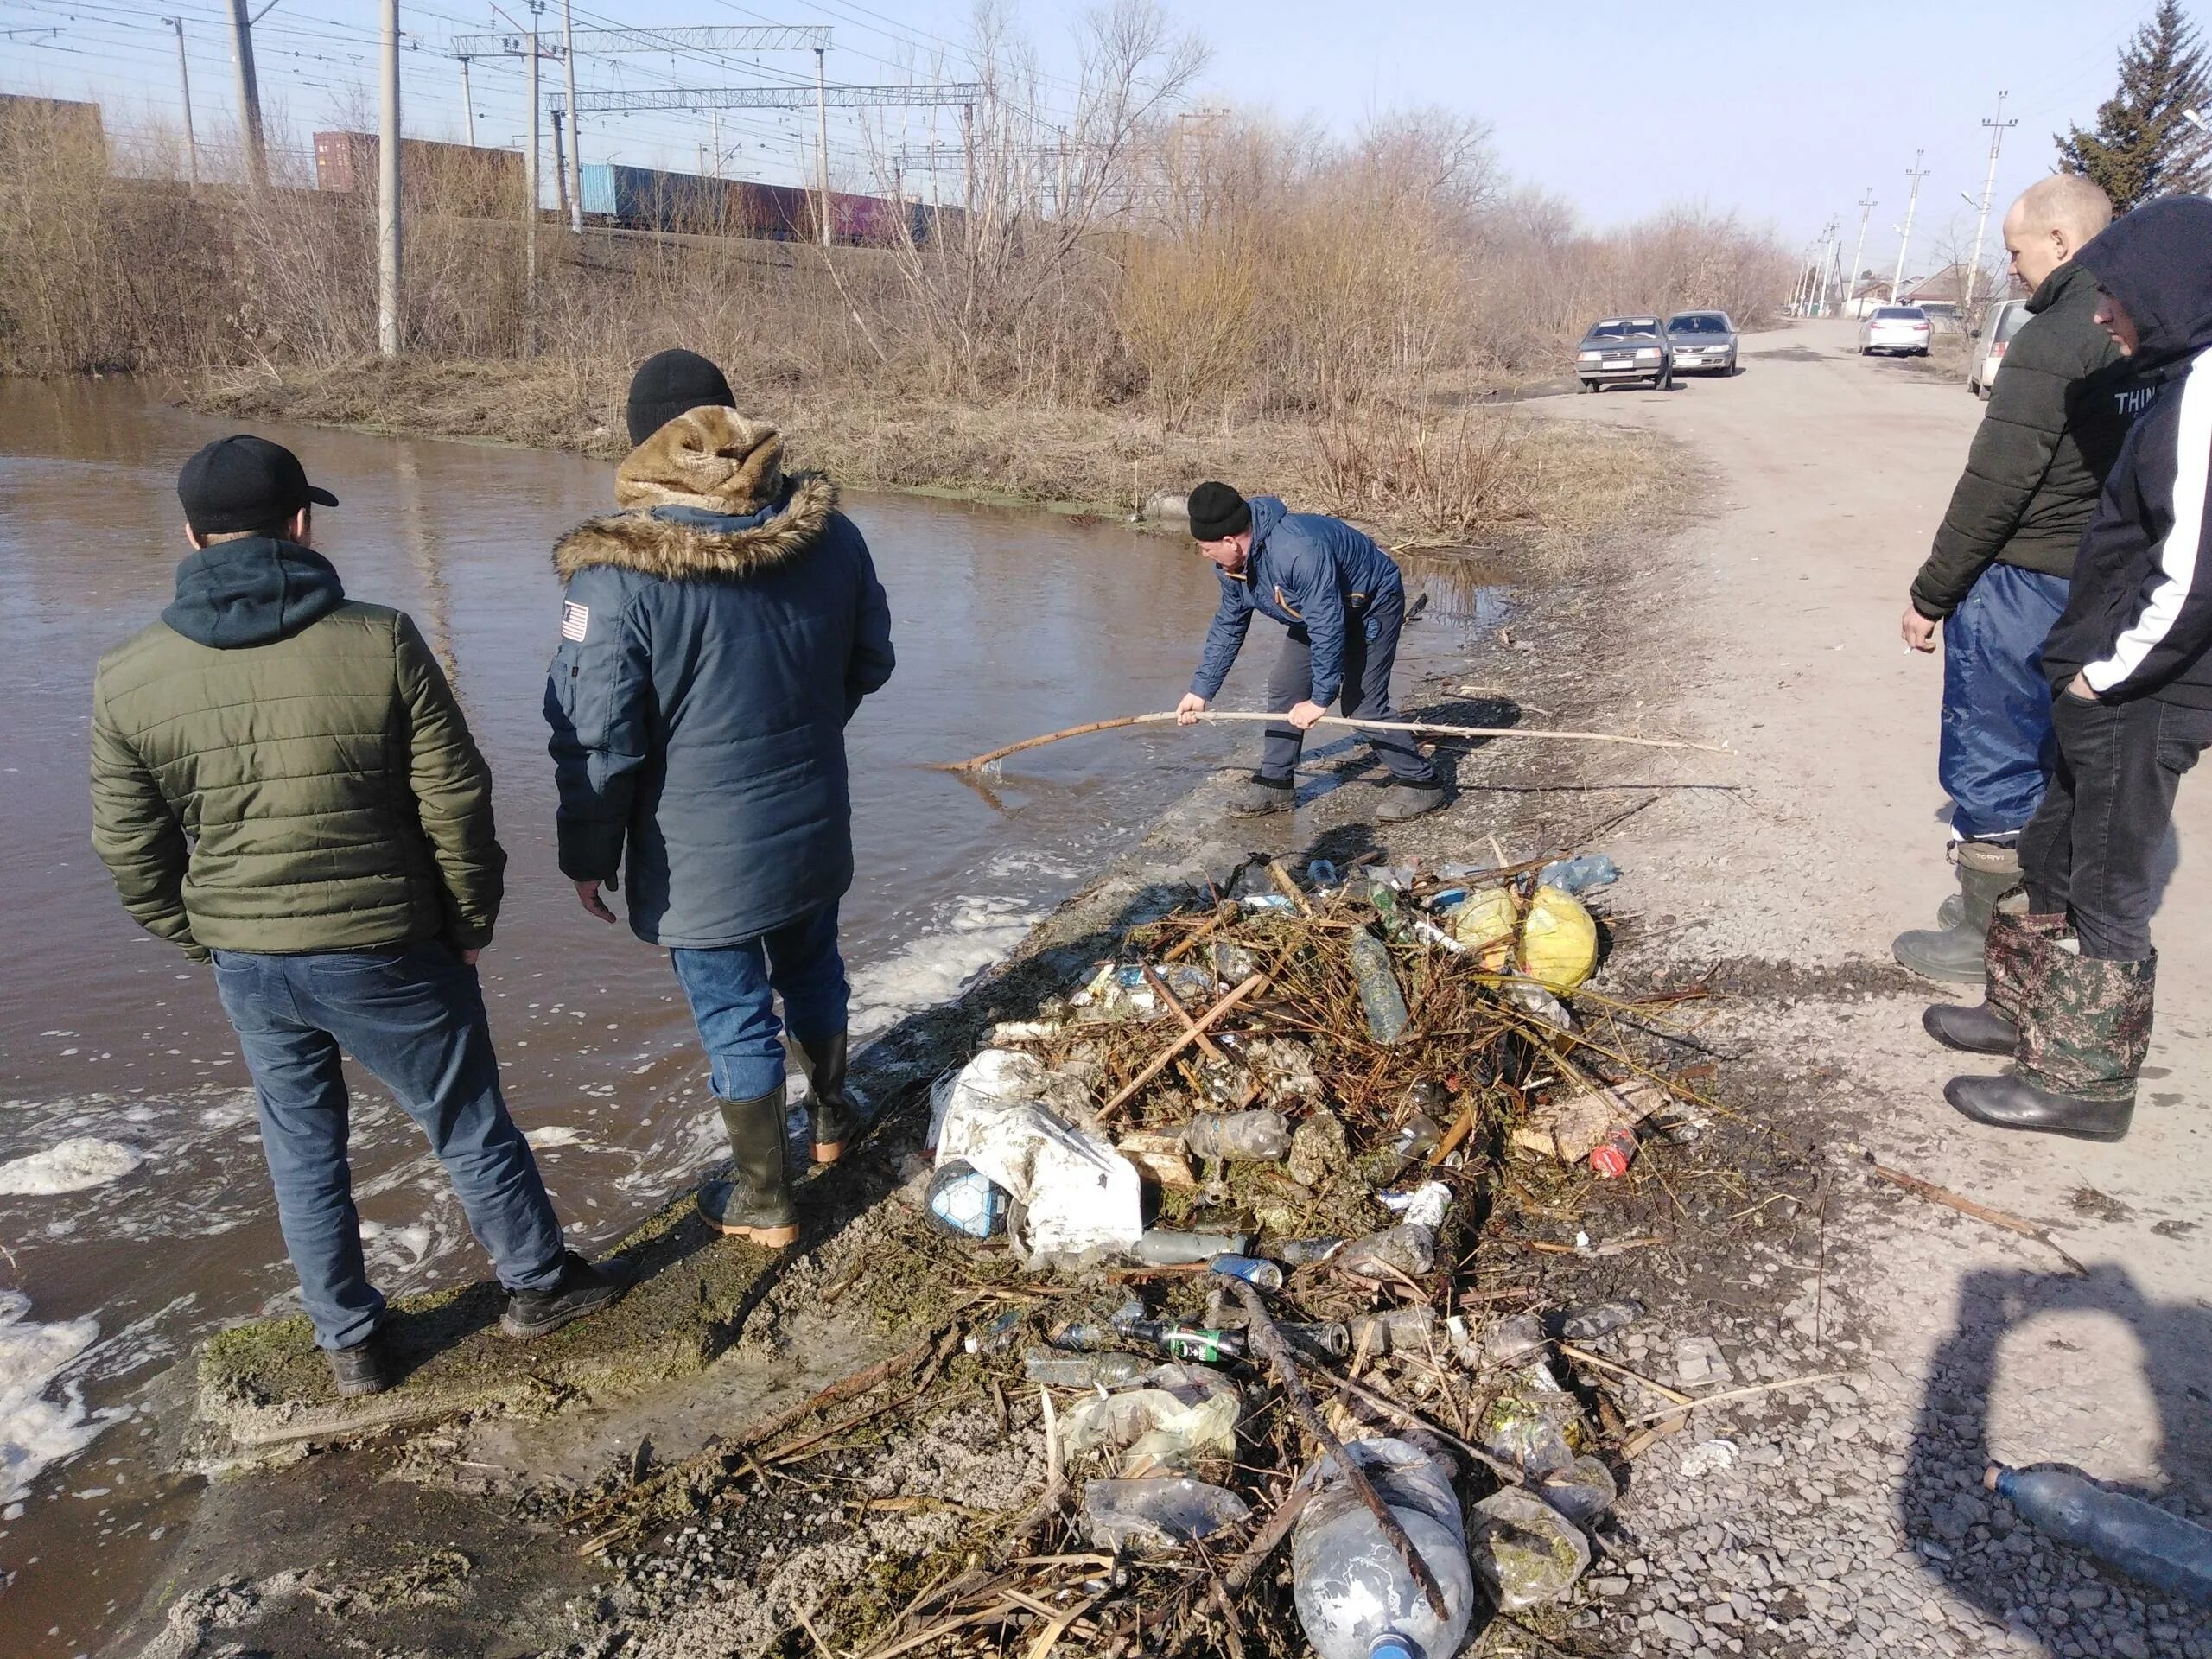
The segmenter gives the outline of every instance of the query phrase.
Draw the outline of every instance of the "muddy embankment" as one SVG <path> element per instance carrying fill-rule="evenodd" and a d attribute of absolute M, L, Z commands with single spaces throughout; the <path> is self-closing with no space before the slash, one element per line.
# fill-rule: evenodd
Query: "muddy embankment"
<path fill-rule="evenodd" d="M 1296 823 L 1224 820 L 1217 779 L 1172 810 L 1135 851 L 1040 926 L 1014 958 L 954 1003 L 909 1019 L 869 1046 L 858 1068 L 878 1119 L 856 1157 L 804 1185 L 802 1244 L 781 1258 L 706 1236 L 683 1193 L 631 1242 L 650 1276 L 614 1313 L 526 1349 L 500 1342 L 482 1286 L 404 1308 L 416 1374 L 385 1400 L 339 1408 L 296 1321 L 230 1332 L 172 1387 L 169 1416 L 181 1462 L 219 1471 L 120 1652 L 320 1651 L 349 1634 L 398 1652 L 734 1653 L 894 1649 L 1020 1548 L 1069 1553 L 1070 1594 L 1114 1609 L 1114 1579 L 1073 1533 L 1020 1530 L 1044 1484 L 1044 1427 L 1014 1355 L 964 1352 L 961 1341 L 1009 1311 L 1103 1310 L 1118 1296 L 1110 1282 L 1042 1283 L 931 1231 L 899 1193 L 903 1163 L 922 1141 L 931 1081 L 974 1052 L 992 1022 L 1027 1018 L 1118 951 L 1129 928 L 1196 902 L 1253 853 L 1510 861 L 1593 842 L 1671 789 L 1727 785 L 1726 757 L 1503 741 L 1441 757 L 1459 783 L 1454 808 L 1379 838 L 1371 820 L 1379 771 L 1348 743 L 1311 753 Z M 1511 1163 L 1474 1181 L 1457 1276 L 1472 1314 L 1575 1306 L 1631 1294 L 1653 1308 L 1693 1303 L 1749 1249 L 1809 1255 L 1816 1248 L 1821 1179 L 1802 1146 L 1751 1103 L 1781 1091 L 1783 1073 L 1679 1029 L 1671 1060 L 1719 1108 L 1642 1161 L 1650 1176 L 1606 1186 Z M 1613 552 L 1618 579 L 1550 592 L 1499 632 L 1470 633 L 1466 661 L 1401 696 L 1427 718 L 1473 725 L 1599 726 L 1668 735 L 1654 612 L 1630 594 L 1649 581 Z M 1680 983 L 1664 944 L 1676 920 L 1611 905 L 1602 991 L 1618 998 Z M 1636 1545 L 1618 1532 L 1594 1540 L 1607 1562 L 1574 1603 L 1540 1615 L 1554 1637 L 1593 1624 Z M 1643 1396 L 1595 1368 L 1576 1378 L 1616 1452 Z M 1247 1636 L 1289 1630 L 1288 1593 L 1270 1570 L 1252 1586 Z M 1617 1365 L 1643 1365 L 1646 1337 L 1637 1329 L 1592 1345 Z M 1049 1624 L 1056 1609 L 1006 1603 L 993 1628 Z M 1758 1375 L 1798 1357 L 1777 1342 Z M 1740 1315 L 1773 1331 L 1777 1309 Z"/>

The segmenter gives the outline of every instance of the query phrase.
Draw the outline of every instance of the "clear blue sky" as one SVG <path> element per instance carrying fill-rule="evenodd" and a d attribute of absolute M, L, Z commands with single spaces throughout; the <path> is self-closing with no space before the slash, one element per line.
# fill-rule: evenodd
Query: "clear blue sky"
<path fill-rule="evenodd" d="M 1850 244 L 1862 192 L 1874 191 L 1865 262 L 1879 269 L 1893 257 L 1914 150 L 1927 150 L 1916 248 L 1974 230 L 1962 194 L 1980 192 L 1997 92 L 2010 92 L 1999 204 L 2050 166 L 2052 131 L 2089 117 L 2113 85 L 2115 54 L 2152 0 L 1939 0 L 1915 18 L 1874 22 L 1871 8 L 1719 3 L 1657 8 L 1615 1 L 1351 8 L 1315 0 L 1192 0 L 1168 9 L 1213 48 L 1201 99 L 1310 118 L 1340 133 L 1391 107 L 1438 104 L 1489 121 L 1513 176 L 1559 193 L 1596 225 L 1615 224 L 1665 202 L 1696 199 L 1808 240 L 1835 213 Z M 0 29 L 19 32 L 0 41 L 0 89 L 101 99 L 118 128 L 149 110 L 174 120 L 178 92 L 174 39 L 160 17 L 183 16 L 202 132 L 235 121 L 222 0 L 0 0 Z M 597 0 L 577 7 L 577 25 L 820 22 L 835 29 L 830 79 L 853 84 L 905 79 L 936 53 L 955 73 L 970 12 L 963 0 Z M 282 0 L 256 30 L 265 96 L 297 137 L 372 105 L 378 8 L 370 0 Z M 409 124 L 432 136 L 460 136 L 459 72 L 444 48 L 455 34 L 499 27 L 484 0 L 402 4 L 403 26 L 415 39 L 404 67 Z M 588 88 L 811 79 L 811 58 L 803 54 L 751 62 L 661 56 L 587 61 L 580 73 Z M 588 124 L 584 157 L 691 168 L 711 128 L 705 116 L 652 113 Z M 812 116 L 728 116 L 721 125 L 728 171 L 782 181 L 796 176 Z M 518 143 L 524 121 L 519 66 L 480 60 L 474 73 L 480 143 Z M 1081 8 L 1030 1 L 1020 16 L 1053 74 L 1071 79 L 1071 22 Z M 860 183 L 859 130 L 833 119 L 832 161 Z"/>

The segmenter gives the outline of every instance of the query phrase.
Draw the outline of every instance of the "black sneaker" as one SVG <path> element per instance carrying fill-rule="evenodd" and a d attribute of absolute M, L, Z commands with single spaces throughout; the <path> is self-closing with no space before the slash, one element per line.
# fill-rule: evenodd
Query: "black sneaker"
<path fill-rule="evenodd" d="M 626 1258 L 615 1257 L 597 1267 L 572 1251 L 564 1253 L 562 1276 L 556 1285 L 543 1291 L 511 1291 L 507 1307 L 501 1321 L 502 1331 L 512 1338 L 528 1339 L 543 1336 L 615 1302 L 632 1286 L 634 1270 Z"/>
<path fill-rule="evenodd" d="M 378 1394 L 391 1387 L 397 1380 L 397 1365 L 386 1341 L 383 1325 L 378 1325 L 362 1341 L 345 1349 L 326 1351 L 340 1398 L 353 1398 Z"/>

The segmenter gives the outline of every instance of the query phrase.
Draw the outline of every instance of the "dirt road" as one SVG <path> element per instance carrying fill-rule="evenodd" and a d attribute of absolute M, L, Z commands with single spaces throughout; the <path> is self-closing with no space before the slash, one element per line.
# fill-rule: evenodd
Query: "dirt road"
<path fill-rule="evenodd" d="M 1649 636 L 1653 701 L 1672 728 L 1738 747 L 1737 792 L 1671 794 L 1607 843 L 1630 873 L 1620 901 L 1673 925 L 1661 946 L 1681 962 L 1755 959 L 1796 989 L 1737 1033 L 1790 1059 L 1802 1113 L 1825 1115 L 1837 1173 L 1824 1294 L 1854 1308 L 1865 1336 L 1863 1414 L 1847 1457 L 1801 1491 L 1772 1471 L 1784 1507 L 1831 1512 L 1830 1536 L 1774 1513 L 1755 1482 L 1728 1525 L 1822 1551 L 1793 1564 L 1832 1582 L 1834 1649 L 2212 1654 L 2207 1624 L 2150 1607 L 2061 1553 L 2044 1562 L 1967 1484 L 1984 1454 L 2018 1465 L 2054 1459 L 2212 1513 L 2212 783 L 2183 785 L 2176 857 L 2154 928 L 2162 955 L 2157 1030 L 2132 1135 L 2110 1147 L 1984 1130 L 1949 1110 L 1940 1085 L 1963 1067 L 1923 1035 L 1917 1015 L 1944 990 L 1910 988 L 1885 965 L 1893 933 L 1926 922 L 1949 886 L 1935 768 L 1941 663 L 1905 652 L 1896 630 L 1907 586 L 1946 501 L 1982 408 L 1955 385 L 1900 363 L 1859 359 L 1849 325 L 1829 322 L 1751 338 L 1741 378 L 1550 404 L 1560 416 L 1644 425 L 1683 437 L 1712 469 L 1716 518 L 1650 550 L 1634 595 L 1665 610 Z M 1883 1189 L 1855 1160 L 1853 1141 L 1896 1165 L 2044 1225 L 2088 1275 L 2066 1273 L 2052 1249 Z M 1657 1649 L 1726 1647 L 1739 1623 L 1655 1605 L 1637 1620 Z"/>

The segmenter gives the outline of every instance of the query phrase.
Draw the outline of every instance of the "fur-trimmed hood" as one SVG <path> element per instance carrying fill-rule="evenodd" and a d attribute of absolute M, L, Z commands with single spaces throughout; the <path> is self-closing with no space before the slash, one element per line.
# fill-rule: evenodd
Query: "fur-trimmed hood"
<path fill-rule="evenodd" d="M 690 410 L 656 430 L 619 465 L 614 493 L 622 512 L 587 521 L 562 537 L 554 551 L 555 569 L 564 582 L 587 567 L 612 564 L 664 580 L 747 576 L 796 557 L 820 539 L 837 506 L 836 487 L 821 474 L 784 473 L 782 438 L 772 423 L 749 420 L 728 408 L 708 406 Z"/>

